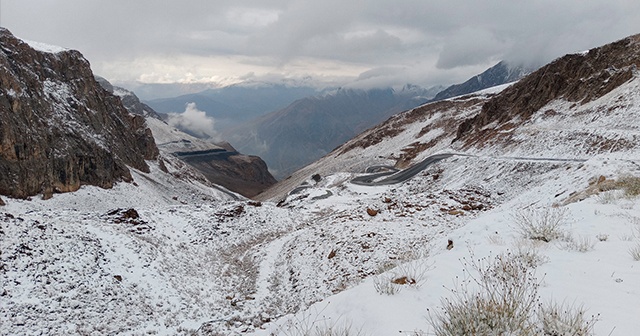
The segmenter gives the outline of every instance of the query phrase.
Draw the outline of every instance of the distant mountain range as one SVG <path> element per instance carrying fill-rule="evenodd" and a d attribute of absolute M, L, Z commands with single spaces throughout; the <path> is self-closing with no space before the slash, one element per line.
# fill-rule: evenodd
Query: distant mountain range
<path fill-rule="evenodd" d="M 252 85 L 234 85 L 222 88 L 205 90 L 197 93 L 187 94 L 171 98 L 154 99 L 145 102 L 159 113 L 182 113 L 188 103 L 195 103 L 198 109 L 206 112 L 208 116 L 213 117 L 216 123 L 216 129 L 220 131 L 237 126 L 247 121 L 273 111 L 281 109 L 298 99 L 319 94 L 317 89 L 310 87 L 293 87 L 282 84 L 256 84 Z"/>
<path fill-rule="evenodd" d="M 433 97 L 434 92 L 415 86 L 408 85 L 400 90 L 386 89 L 359 90 L 355 89 L 340 89 L 324 95 L 304 98 L 296 101 L 283 109 L 270 113 L 223 133 L 223 137 L 241 151 L 262 157 L 267 163 L 272 174 L 277 178 L 284 178 L 290 173 L 318 159 L 362 131 L 385 120 L 396 113 L 412 108 Z"/>
<path fill-rule="evenodd" d="M 364 130 L 376 125 L 395 114 L 402 111 L 414 108 L 426 102 L 432 102 L 470 93 L 498 85 L 516 81 L 533 70 L 520 66 L 512 66 L 503 61 L 462 83 L 450 86 L 443 90 L 441 86 L 427 89 L 409 85 L 400 90 L 386 89 L 361 90 L 343 89 L 321 96 L 302 98 L 283 109 L 257 118 L 223 133 L 224 137 L 241 151 L 263 157 L 275 177 L 281 179 L 296 170 L 318 159 Z"/>
<path fill-rule="evenodd" d="M 183 112 L 188 103 L 195 103 L 197 107 L 215 120 L 215 127 L 223 139 L 242 152 L 259 156 L 266 161 L 270 171 L 277 178 L 282 179 L 292 172 L 318 159 L 364 130 L 377 124 L 397 113 L 426 103 L 445 99 L 474 92 L 520 79 L 533 70 L 520 66 L 515 66 L 503 61 L 462 83 L 445 88 L 438 86 L 427 89 L 412 85 L 396 90 L 389 88 L 363 90 L 344 88 L 323 92 L 310 87 L 293 87 L 281 84 L 237 85 L 169 98 L 155 99 L 146 103 L 160 114 Z"/>

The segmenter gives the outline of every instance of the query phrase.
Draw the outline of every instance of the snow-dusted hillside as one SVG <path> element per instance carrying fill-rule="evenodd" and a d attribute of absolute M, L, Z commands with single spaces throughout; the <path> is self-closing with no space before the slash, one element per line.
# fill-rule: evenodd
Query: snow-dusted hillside
<path fill-rule="evenodd" d="M 430 321 L 442 316 L 442 306 L 462 298 L 472 298 L 479 285 L 510 283 L 511 279 L 525 280 L 524 299 L 532 299 L 532 314 L 554 301 L 561 305 L 559 316 L 569 316 L 565 311 L 579 311 L 594 335 L 633 335 L 640 325 L 637 318 L 640 276 L 640 166 L 636 161 L 640 148 L 635 140 L 638 126 L 638 73 L 632 70 L 632 76 L 606 92 L 595 88 L 589 100 L 574 101 L 571 95 L 551 97 L 539 110 L 492 120 L 484 106 L 520 90 L 529 77 L 509 87 L 426 105 L 396 116 L 366 132 L 271 189 L 260 202 L 233 199 L 187 175 L 183 181 L 179 163 L 169 160 L 165 174 L 158 163 L 150 163 L 151 173 L 132 172 L 135 184 L 119 183 L 111 190 L 85 186 L 75 193 L 55 194 L 50 200 L 18 200 L 6 197 L 0 216 L 0 335 L 27 334 L 296 335 L 345 331 L 355 335 L 439 335 Z M 457 154 L 433 164 L 408 181 L 399 184 L 371 187 L 349 183 L 368 166 L 389 165 L 405 168 L 435 153 Z M 558 218 L 557 232 L 525 236 L 521 232 L 527 219 L 542 221 Z M 491 277 L 479 276 L 498 255 L 504 263 L 491 268 Z M 491 319 L 477 313 L 464 321 L 479 325 Z M 530 323 L 539 323 L 541 316 L 533 314 Z"/>
<path fill-rule="evenodd" d="M 417 177 L 399 186 L 367 187 L 346 183 L 355 174 L 341 173 L 324 178 L 282 204 L 217 201 L 202 195 L 160 190 L 142 174 L 134 176 L 139 186 L 119 183 L 112 191 L 86 186 L 78 192 L 53 196 L 50 200 L 19 201 L 8 198 L 2 221 L 2 334 L 156 333 L 170 335 L 199 330 L 203 334 L 279 333 L 290 336 L 287 314 L 303 311 L 293 319 L 295 325 L 342 326 L 345 322 L 369 335 L 419 331 L 430 332 L 426 309 L 437 310 L 443 297 L 451 297 L 449 290 L 465 269 L 459 259 L 493 255 L 506 251 L 535 250 L 546 262 L 536 269 L 542 298 L 588 308 L 588 314 L 600 314 L 595 334 L 606 335 L 613 329 L 625 336 L 637 326 L 632 309 L 640 294 L 637 288 L 640 272 L 628 251 L 640 244 L 640 210 L 637 199 L 615 189 L 569 205 L 565 230 L 574 238 L 544 243 L 524 240 L 516 234 L 512 216 L 525 207 L 541 211 L 564 203 L 573 193 L 586 190 L 592 177 L 616 178 L 626 175 L 640 175 L 638 167 L 623 155 L 604 155 L 582 162 L 568 162 L 498 159 L 486 157 L 454 157 L 433 165 Z M 373 279 L 395 279 L 407 276 L 417 279 L 418 285 L 395 285 L 401 293 L 389 296 L 376 293 Z M 130 218 L 125 210 L 135 208 L 140 218 Z M 587 251 L 579 252 L 581 240 L 589 241 Z M 454 249 L 446 250 L 448 239 L 453 241 Z M 378 210 L 376 217 L 367 213 L 367 209 Z"/>

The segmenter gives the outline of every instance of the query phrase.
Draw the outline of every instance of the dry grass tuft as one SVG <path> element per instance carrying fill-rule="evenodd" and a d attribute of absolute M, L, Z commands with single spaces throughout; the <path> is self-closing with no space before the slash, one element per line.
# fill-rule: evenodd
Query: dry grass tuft
<path fill-rule="evenodd" d="M 629 253 L 634 260 L 636 261 L 640 261 L 640 243 L 639 243 L 635 245 L 637 246 L 632 247 L 629 251 Z"/>
<path fill-rule="evenodd" d="M 522 238 L 541 241 L 548 242 L 565 237 L 566 233 L 563 228 L 567 224 L 568 218 L 568 214 L 566 209 L 562 208 L 546 208 L 541 210 L 525 209 L 518 211 L 512 216 L 516 230 Z"/>

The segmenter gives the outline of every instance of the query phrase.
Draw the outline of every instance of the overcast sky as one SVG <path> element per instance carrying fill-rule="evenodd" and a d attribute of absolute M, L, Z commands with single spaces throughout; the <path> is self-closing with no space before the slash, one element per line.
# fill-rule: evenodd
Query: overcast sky
<path fill-rule="evenodd" d="M 224 84 L 246 80 L 278 80 L 286 78 L 338 83 L 350 80 L 366 86 L 411 83 L 426 86 L 459 82 L 504 59 L 515 62 L 544 63 L 563 54 L 585 50 L 640 32 L 640 0 L 441 0 L 331 0 L 313 1 L 291 0 L 173 0 L 0 0 L 1 24 L 21 38 L 80 50 L 92 64 L 94 72 L 114 82 L 130 81 L 155 82 L 195 82 L 212 81 Z"/>

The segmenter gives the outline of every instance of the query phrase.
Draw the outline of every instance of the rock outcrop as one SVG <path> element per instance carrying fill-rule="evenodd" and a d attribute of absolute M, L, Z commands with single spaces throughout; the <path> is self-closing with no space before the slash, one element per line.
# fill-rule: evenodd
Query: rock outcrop
<path fill-rule="evenodd" d="M 151 117 L 163 120 L 165 119 L 166 115 L 162 115 L 156 112 L 153 108 L 142 102 L 140 100 L 133 92 L 118 86 L 112 85 L 109 81 L 104 78 L 99 76 L 95 76 L 96 81 L 106 90 L 120 98 L 125 108 L 132 114 L 147 117 Z"/>
<path fill-rule="evenodd" d="M 277 182 L 275 178 L 269 173 L 266 163 L 260 157 L 241 154 L 236 151 L 222 150 L 216 151 L 190 152 L 181 152 L 178 157 L 200 171 L 210 181 L 225 187 L 230 190 L 237 192 L 246 197 L 252 197 L 263 191 Z"/>
<path fill-rule="evenodd" d="M 128 166 L 145 172 L 150 171 L 145 160 L 155 159 L 159 153 L 150 130 L 146 128 L 144 118 L 130 114 L 124 107 L 119 98 L 104 90 L 95 80 L 88 61 L 77 51 L 35 49 L 27 43 L 13 36 L 8 30 L 0 28 L 0 194 L 22 198 L 42 193 L 45 198 L 56 192 L 76 191 L 81 185 L 93 185 L 109 189 L 117 181 L 132 181 Z"/>

